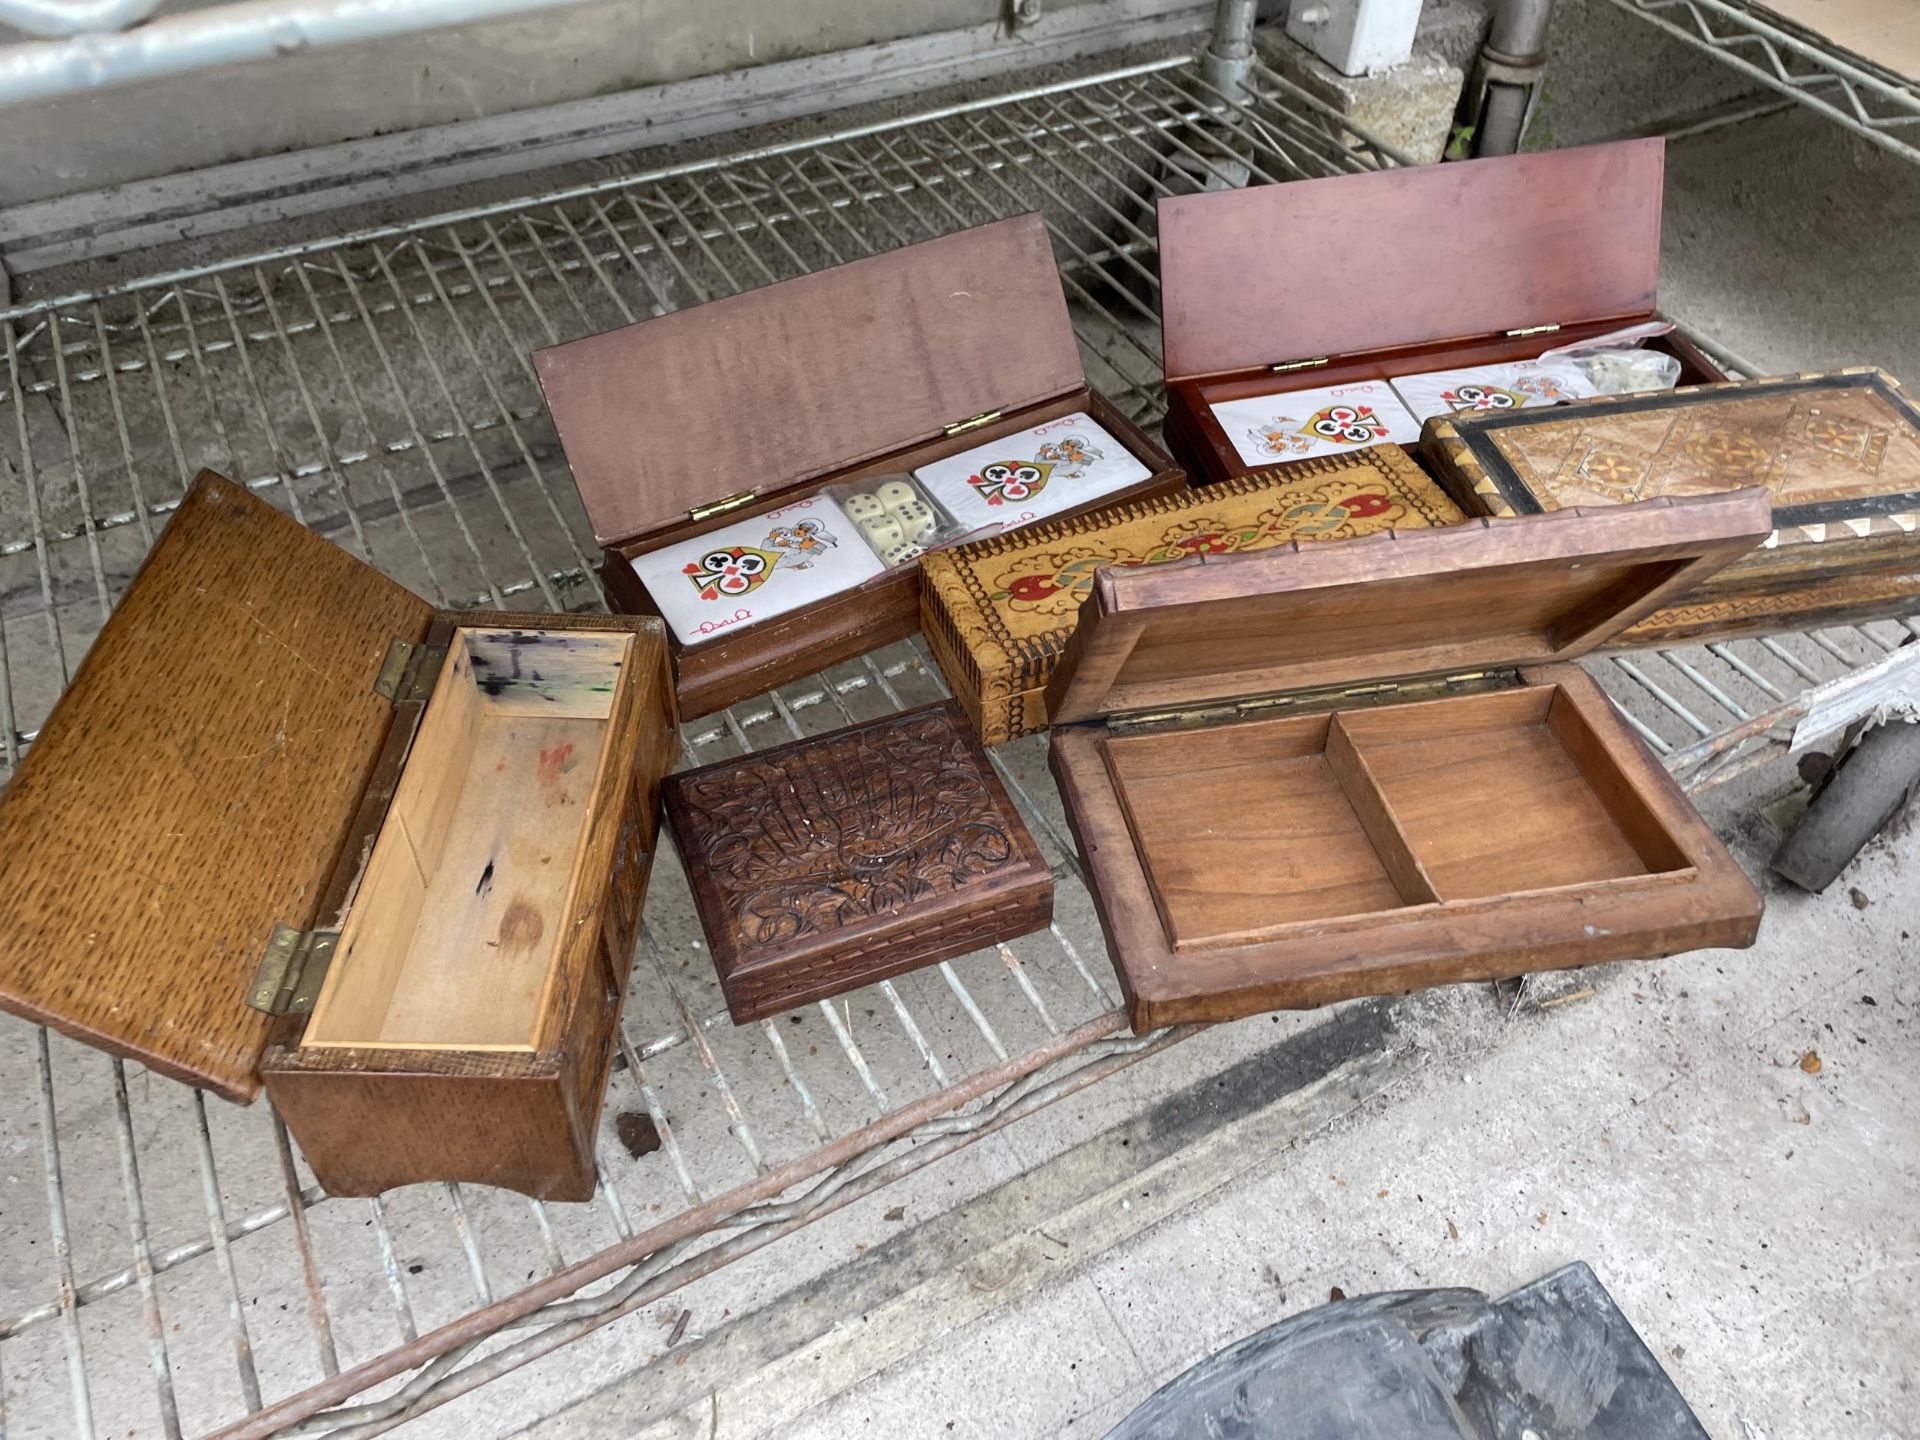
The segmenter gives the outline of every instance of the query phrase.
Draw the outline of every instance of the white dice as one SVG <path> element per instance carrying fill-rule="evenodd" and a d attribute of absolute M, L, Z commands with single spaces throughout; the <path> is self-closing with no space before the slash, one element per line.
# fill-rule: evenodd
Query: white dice
<path fill-rule="evenodd" d="M 858 493 L 848 497 L 843 503 L 842 508 L 849 518 L 858 525 L 887 514 L 886 507 L 876 495 L 869 493 Z"/>
<path fill-rule="evenodd" d="M 905 480 L 896 479 L 883 482 L 872 492 L 889 513 L 897 513 L 902 506 L 909 504 L 921 504 L 921 497 L 913 485 Z"/>
<path fill-rule="evenodd" d="M 936 525 L 936 519 L 930 507 L 919 499 L 913 499 L 892 507 L 889 513 L 900 525 L 906 539 L 917 543 L 925 541 L 933 535 Z"/>
<path fill-rule="evenodd" d="M 911 542 L 901 542 L 880 552 L 880 557 L 887 566 L 891 567 L 903 564 L 924 554 L 924 548 Z"/>
<path fill-rule="evenodd" d="M 856 522 L 863 537 L 876 553 L 883 554 L 889 548 L 903 543 L 907 539 L 904 527 L 893 516 L 883 513 L 879 516 Z"/>

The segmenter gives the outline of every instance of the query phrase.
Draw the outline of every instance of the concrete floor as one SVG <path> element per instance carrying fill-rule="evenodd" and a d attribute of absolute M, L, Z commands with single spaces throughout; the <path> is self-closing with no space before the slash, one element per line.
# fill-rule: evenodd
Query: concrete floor
<path fill-rule="evenodd" d="M 1915 840 L 1885 839 L 1826 897 L 1770 892 L 1768 923 L 1756 948 L 1538 981 L 1515 1007 L 1485 986 L 1215 1028 L 414 1423 L 406 1434 L 677 1437 L 1098 1434 L 1162 1383 L 1221 1345 L 1329 1296 L 1428 1283 L 1501 1291 L 1578 1257 L 1593 1265 L 1718 1438 L 1920 1435 L 1920 1324 L 1910 1300 L 1920 1253 L 1920 1146 L 1906 1121 L 1920 1099 L 1919 987 L 1903 963 L 1920 950 Z M 1769 369 L 1872 363 L 1920 377 L 1920 273 L 1900 241 L 1920 215 L 1920 175 L 1810 116 L 1789 112 L 1676 142 L 1670 154 L 1663 305 Z M 1777 772 L 1720 799 L 1711 815 L 1755 874 L 1774 839 L 1756 804 L 1791 779 Z M 429 1309 L 458 1288 L 459 1262 L 410 1234 L 405 1200 L 393 1206 L 402 1257 Z M 123 1250 L 125 1221 L 107 1207 L 77 1217 L 81 1249 Z M 150 1192 L 194 1190 L 191 1160 L 147 1152 Z M 693 939 L 668 932 L 696 1009 L 713 1000 Z M 48 1333 L 43 1374 L 10 1369 L 4 1398 L 58 1379 L 59 1351 Z M 1076 908 L 1062 927 L 1096 964 L 1102 950 L 1090 916 Z M 0 1133 L 9 1182 L 34 1180 L 27 1144 Z M 314 1213 L 323 1245 L 357 1232 L 329 1206 Z M 650 915 L 683 883 L 670 860 L 656 873 Z M 97 1383 L 144 1393 L 139 1357 Z M 1011 756 L 1016 771 L 1045 786 L 1037 742 Z M 1594 110 L 1574 97 L 1556 132 L 1592 140 L 1576 123 Z M 39 1256 L 0 1248 L 1 1260 L 42 1282 Z M 220 1147 L 255 1143 L 222 1113 L 214 1119 Z M 1611 6 L 1570 6 L 1573 23 L 1611 25 Z M 30 1397 L 14 1406 L 16 1432 L 39 1434 Z M 273 1315 L 257 1315 L 260 1355 L 273 1355 Z M 865 1097 L 821 1090 L 822 1106 L 855 1108 Z M 823 707 L 802 717 L 809 729 L 835 723 Z M 724 1133 L 687 1142 L 729 1150 Z M 483 1227 L 494 1197 L 472 1198 Z M 0 1052 L 26 1032 L 0 1029 Z"/>

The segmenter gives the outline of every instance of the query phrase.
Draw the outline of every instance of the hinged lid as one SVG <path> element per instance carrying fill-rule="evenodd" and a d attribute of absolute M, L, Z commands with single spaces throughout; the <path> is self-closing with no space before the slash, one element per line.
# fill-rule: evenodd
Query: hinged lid
<path fill-rule="evenodd" d="M 1495 520 L 1215 557 L 1203 556 L 1155 567 L 1101 570 L 1046 699 L 1054 723 L 1293 692 L 1566 660 L 1587 652 L 1757 545 L 1771 530 L 1767 492 L 1748 489 L 1720 495 L 1609 508 L 1564 510 L 1522 520 Z"/>
<path fill-rule="evenodd" d="M 1082 388 L 1084 375 L 1044 222 L 1037 213 L 1000 221 L 674 312 L 535 354 L 539 377 L 597 541 L 611 547 L 700 515 L 723 498 L 762 497 L 869 458 L 928 440 L 985 414 L 1032 405 Z"/>
<path fill-rule="evenodd" d="M 377 689 L 395 636 L 415 646 L 424 641 L 434 608 L 243 489 L 206 472 L 197 480 L 94 644 L 0 800 L 0 1007 L 236 1100 L 257 1094 L 256 1065 L 272 1022 L 246 1005 L 249 981 L 278 926 L 310 929 L 395 711 Z M 393 683 L 406 684 L 405 659 Z"/>
<path fill-rule="evenodd" d="M 1158 208 L 1165 375 L 1171 381 L 1389 348 L 1652 313 L 1657 287 L 1665 142 L 1655 138 L 1164 198 Z"/>

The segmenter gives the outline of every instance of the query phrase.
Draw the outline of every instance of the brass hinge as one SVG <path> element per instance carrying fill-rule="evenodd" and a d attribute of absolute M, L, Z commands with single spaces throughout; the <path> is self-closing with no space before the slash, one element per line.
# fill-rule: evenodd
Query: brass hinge
<path fill-rule="evenodd" d="M 310 1013 L 316 1001 L 341 932 L 330 930 L 303 931 L 281 924 L 274 929 L 245 1001 L 252 1008 L 271 1015 Z"/>
<path fill-rule="evenodd" d="M 1283 373 L 1321 367 L 1329 364 L 1329 357 L 1318 357 L 1309 359 L 1299 360 L 1270 365 L 1270 373 Z"/>
<path fill-rule="evenodd" d="M 395 637 L 391 642 L 373 687 L 374 691 L 396 706 L 411 701 L 424 701 L 431 689 L 446 655 L 446 647 L 418 644 Z"/>
<path fill-rule="evenodd" d="M 1518 338 L 1536 335 L 1556 333 L 1561 327 L 1558 323 L 1506 330 L 1504 333 L 1507 338 Z"/>
<path fill-rule="evenodd" d="M 1500 688 L 1517 682 L 1517 671 L 1507 667 L 1411 678 L 1344 687 L 1322 687 L 1290 692 L 1273 693 L 1185 708 L 1121 713 L 1107 718 L 1110 730 L 1129 730 L 1153 726 L 1190 726 L 1249 718 L 1282 709 L 1295 709 L 1305 712 L 1342 708 L 1354 702 L 1385 703 L 1393 700 L 1416 701 L 1465 690 Z"/>
<path fill-rule="evenodd" d="M 758 494 L 755 490 L 747 489 L 706 504 L 691 507 L 687 513 L 693 521 L 704 521 L 743 507 L 753 501 Z"/>
<path fill-rule="evenodd" d="M 1003 411 L 997 409 L 982 413 L 967 419 L 950 423 L 943 427 L 943 435 L 950 437 L 982 427 L 1002 418 Z"/>

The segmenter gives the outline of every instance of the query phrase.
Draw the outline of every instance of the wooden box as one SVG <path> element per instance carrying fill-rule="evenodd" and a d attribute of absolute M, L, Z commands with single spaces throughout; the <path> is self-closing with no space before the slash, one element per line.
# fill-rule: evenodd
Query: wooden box
<path fill-rule="evenodd" d="M 664 800 L 732 1017 L 738 1025 L 897 975 L 1044 927 L 1052 917 L 1051 873 L 955 703 L 948 701 L 673 776 L 664 786 Z"/>
<path fill-rule="evenodd" d="M 478 1181 L 553 1199 L 588 1199 L 594 1190 L 593 1144 L 655 831 L 658 782 L 678 749 L 664 642 L 657 623 L 637 618 L 441 612 L 237 486 L 204 472 L 185 498 L 0 799 L 0 1006 L 169 1076 L 246 1103 L 264 1086 L 327 1191 L 357 1196 L 424 1179 Z"/>
<path fill-rule="evenodd" d="M 1646 617 L 1609 642 L 1616 646 L 1659 645 L 1901 616 L 1920 610 L 1920 413 L 1885 373 L 1863 368 L 1832 374 L 1756 379 L 1629 397 L 1586 400 L 1564 407 L 1429 422 L 1425 443 L 1436 472 L 1470 512 L 1497 517 L 1713 492 L 1759 484 L 1771 492 L 1776 529 L 1761 548 L 1722 571 L 1678 602 Z"/>
<path fill-rule="evenodd" d="M 1466 517 L 1400 449 L 1375 447 L 1348 457 L 1304 461 L 1281 476 L 1251 476 L 1172 496 L 1142 501 L 951 548 L 923 560 L 922 625 L 929 647 L 983 742 L 992 746 L 1045 728 L 1045 689 L 1099 567 L 1163 564 L 1195 553 L 1224 554 L 1269 548 L 1297 539 L 1342 539 L 1392 528 L 1418 528 L 1459 522 Z"/>
<path fill-rule="evenodd" d="M 1035 213 L 971 229 L 668 314 L 535 354 L 539 377 L 605 562 L 607 592 L 625 611 L 656 614 L 658 607 L 632 569 L 631 558 L 849 482 L 916 467 L 1048 420 L 1083 410 L 1153 473 L 1149 479 L 1101 498 L 1100 504 L 1183 488 L 1186 479 L 1151 438 L 1087 383 L 1042 217 Z M 908 563 L 861 587 L 690 646 L 669 632 L 682 714 L 695 718 L 913 633 L 919 624 L 918 567 Z"/>
<path fill-rule="evenodd" d="M 1536 357 L 1544 351 L 1655 318 L 1665 142 L 1657 138 L 1163 198 L 1158 207 L 1168 446 L 1196 484 L 1277 468 L 1246 466 L 1210 406 L 1222 401 Z M 1679 358 L 1683 384 L 1726 378 L 1707 357 L 1676 334 L 1647 342 Z"/>
<path fill-rule="evenodd" d="M 1752 942 L 1762 908 L 1758 892 L 1593 680 L 1571 660 L 1754 546 L 1770 529 L 1764 491 L 1468 525 L 1101 573 L 1050 690 L 1051 760 L 1136 1030 L 1560 967 Z"/>

